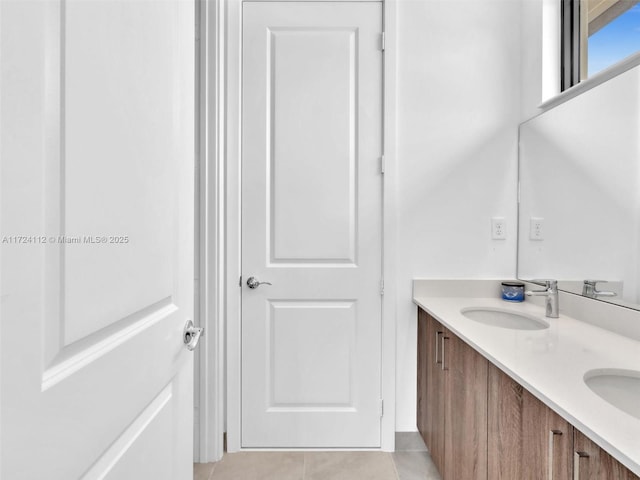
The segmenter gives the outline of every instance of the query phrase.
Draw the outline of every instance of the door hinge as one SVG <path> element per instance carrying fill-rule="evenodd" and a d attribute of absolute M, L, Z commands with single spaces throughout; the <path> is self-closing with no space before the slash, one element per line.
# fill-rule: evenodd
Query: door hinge
<path fill-rule="evenodd" d="M 521 202 L 521 185 L 520 181 L 518 181 L 517 188 L 517 203 L 520 204 Z"/>
<path fill-rule="evenodd" d="M 384 413 L 384 404 L 382 399 L 380 399 L 379 402 L 379 412 L 380 418 L 382 418 Z"/>
<path fill-rule="evenodd" d="M 380 295 L 383 296 L 384 294 L 384 279 L 381 279 L 380 282 Z"/>
<path fill-rule="evenodd" d="M 384 51 L 385 49 L 385 32 L 382 32 L 381 35 L 381 40 L 380 47 L 381 51 Z"/>
<path fill-rule="evenodd" d="M 380 173 L 383 174 L 385 173 L 385 157 L 383 154 L 380 158 Z"/>
<path fill-rule="evenodd" d="M 242 276 L 240 276 L 239 279 L 239 287 L 242 287 Z"/>

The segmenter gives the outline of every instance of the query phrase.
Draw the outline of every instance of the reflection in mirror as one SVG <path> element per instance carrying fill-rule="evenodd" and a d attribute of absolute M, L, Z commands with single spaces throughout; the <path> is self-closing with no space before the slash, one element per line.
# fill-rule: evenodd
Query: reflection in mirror
<path fill-rule="evenodd" d="M 555 278 L 559 280 L 559 289 L 601 300 L 640 309 L 640 65 L 520 125 L 520 184 L 518 278 L 524 280 L 539 278 Z"/>

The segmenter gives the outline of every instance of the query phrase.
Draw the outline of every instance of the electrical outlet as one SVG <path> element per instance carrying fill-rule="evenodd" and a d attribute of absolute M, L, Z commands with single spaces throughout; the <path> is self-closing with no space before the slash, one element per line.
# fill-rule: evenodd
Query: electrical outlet
<path fill-rule="evenodd" d="M 502 217 L 494 217 L 491 219 L 492 231 L 492 239 L 501 240 L 506 239 L 506 228 L 505 219 Z"/>
<path fill-rule="evenodd" d="M 544 218 L 536 217 L 530 217 L 530 240 L 540 241 L 544 239 Z"/>

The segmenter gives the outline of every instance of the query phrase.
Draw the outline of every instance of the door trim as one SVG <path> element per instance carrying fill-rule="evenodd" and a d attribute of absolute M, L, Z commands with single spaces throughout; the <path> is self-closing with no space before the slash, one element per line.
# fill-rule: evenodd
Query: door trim
<path fill-rule="evenodd" d="M 196 0 L 196 92 L 198 101 L 196 107 L 196 168 L 195 189 L 196 193 L 195 234 L 195 313 L 196 325 L 205 327 L 195 358 L 194 407 L 194 463 L 218 462 L 222 457 L 224 449 L 225 411 L 225 294 L 225 235 L 224 140 L 225 131 L 224 104 L 224 50 L 226 45 L 224 25 L 226 2 L 222 1 Z"/>
<path fill-rule="evenodd" d="M 226 333 L 226 369 L 223 363 L 218 363 L 213 372 L 200 371 L 200 386 L 210 392 L 210 382 L 218 382 L 226 376 L 226 406 L 216 405 L 214 409 L 226 411 L 227 452 L 243 451 L 240 440 L 241 424 L 241 291 L 239 283 L 241 272 L 241 104 L 242 0 L 226 0 L 223 4 L 221 16 L 226 15 L 226 32 L 221 33 L 223 23 L 209 24 L 205 29 L 219 28 L 218 39 L 222 44 L 216 70 L 220 79 L 224 78 L 222 92 L 226 94 L 226 105 L 223 121 L 214 123 L 215 111 L 210 110 L 205 114 L 210 125 L 217 125 L 217 130 L 205 129 L 206 136 L 217 135 L 223 145 L 215 159 L 218 183 L 206 183 L 200 199 L 214 196 L 216 187 L 220 195 L 217 210 L 205 211 L 205 223 L 215 226 L 219 234 L 213 239 L 220 257 L 218 281 L 214 292 L 210 289 L 203 291 L 203 297 L 216 297 L 219 301 L 215 314 L 202 317 L 209 332 Z M 384 415 L 381 422 L 381 451 L 395 451 L 396 369 L 396 227 L 396 82 L 395 78 L 396 64 L 396 0 L 382 0 L 385 37 L 385 49 L 383 59 L 383 135 L 385 162 L 383 197 L 383 275 L 386 280 L 382 308 L 382 346 L 381 385 L 384 402 Z M 211 419 L 200 418 L 201 431 L 219 434 Z M 209 275 L 215 275 L 214 271 L 209 270 Z"/>
<path fill-rule="evenodd" d="M 383 278 L 385 278 L 382 319 L 382 389 L 384 404 L 384 415 L 382 419 L 381 451 L 395 452 L 396 408 L 396 327 L 397 293 L 397 226 L 396 188 L 397 148 L 397 119 L 396 114 L 397 104 L 396 65 L 396 22 L 397 0 L 383 0 L 383 27 L 385 34 L 385 48 L 383 58 L 383 146 L 385 158 L 385 168 L 383 188 Z"/>

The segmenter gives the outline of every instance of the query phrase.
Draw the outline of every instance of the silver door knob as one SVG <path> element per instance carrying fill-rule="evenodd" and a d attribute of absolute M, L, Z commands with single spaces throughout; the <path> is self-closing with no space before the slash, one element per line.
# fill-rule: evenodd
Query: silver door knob
<path fill-rule="evenodd" d="M 262 282 L 258 281 L 254 276 L 248 278 L 247 283 L 248 287 L 252 289 L 255 289 L 264 284 L 269 285 L 273 285 L 269 282 Z"/>
<path fill-rule="evenodd" d="M 183 333 L 183 341 L 189 351 L 193 351 L 196 347 L 202 334 L 203 334 L 204 328 L 202 327 L 195 327 L 192 320 L 188 320 L 185 326 Z"/>

